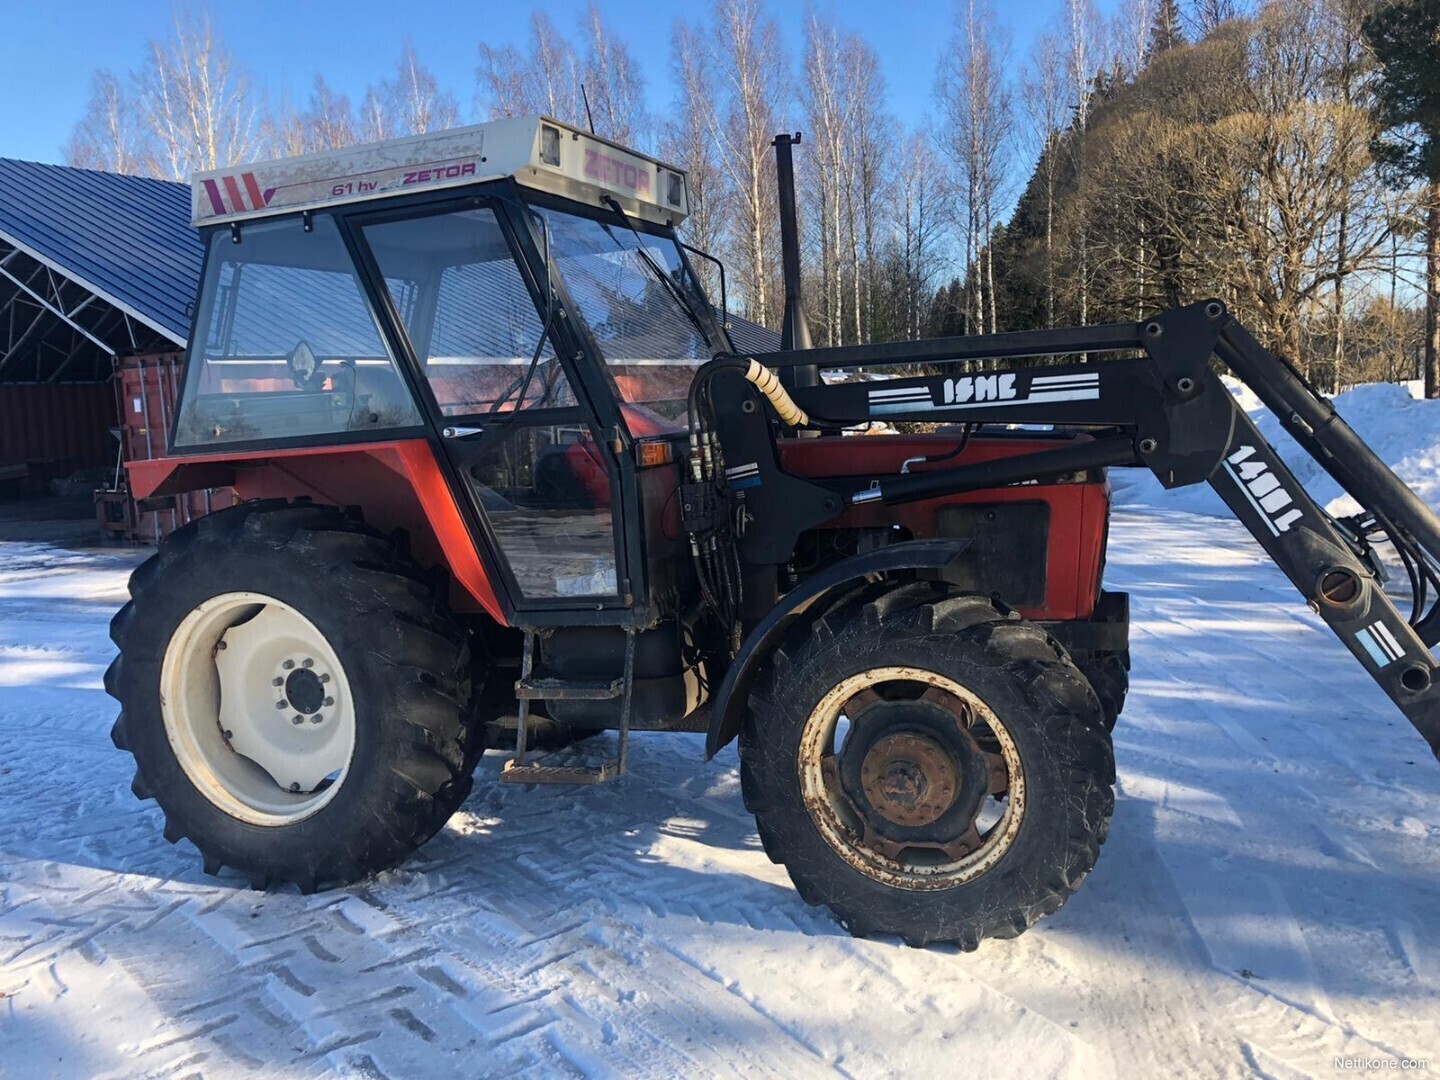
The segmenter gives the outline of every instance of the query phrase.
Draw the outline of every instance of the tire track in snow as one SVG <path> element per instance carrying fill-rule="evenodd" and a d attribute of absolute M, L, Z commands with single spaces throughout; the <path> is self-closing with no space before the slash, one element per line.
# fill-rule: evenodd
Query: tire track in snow
<path fill-rule="evenodd" d="M 1403 727 L 1351 725 L 1349 716 L 1368 693 L 1356 672 L 1326 672 L 1329 694 L 1284 671 L 1315 663 L 1307 632 L 1249 635 L 1258 614 L 1275 627 L 1274 602 L 1292 602 L 1217 523 L 1181 517 L 1119 522 L 1110 549 L 1117 576 L 1136 589 L 1137 690 L 1120 730 L 1121 804 L 1098 871 L 1065 910 L 1014 943 L 989 942 L 975 955 L 850 940 L 800 900 L 759 850 L 732 767 L 702 765 L 695 739 L 649 735 L 634 746 L 630 778 L 594 791 L 524 791 L 499 785 L 497 757 L 482 764 L 474 795 L 446 831 L 401 869 L 359 888 L 311 897 L 257 894 L 200 876 L 193 851 L 160 840 L 158 811 L 130 799 L 128 759 L 108 748 L 111 702 L 98 690 L 29 683 L 0 694 L 0 958 L 0 990 L 20 989 L 0 1004 L 0 1042 L 44 1073 L 44 1048 L 57 1045 L 93 1075 L 411 1075 L 439 1070 L 646 1076 L 943 1073 L 978 1052 L 1051 1076 L 1201 1070 L 1218 1075 L 1328 1073 L 1332 1053 L 1437 1052 L 1423 1044 L 1437 1005 L 1434 950 L 1417 912 L 1437 909 L 1433 778 L 1383 766 L 1408 745 Z M 124 580 L 103 558 L 70 573 L 31 572 L 19 599 L 0 588 L 0 647 L 49 641 L 100 671 L 111 655 L 104 605 L 76 602 L 87 580 Z M 1268 879 L 1283 899 L 1338 1023 L 1280 998 L 1269 982 L 1216 971 L 1210 950 L 1244 964 L 1248 939 L 1227 938 L 1217 892 L 1238 877 L 1260 933 L 1289 935 Z M 1246 711 L 1245 688 L 1273 679 L 1261 713 Z M 1211 918 L 1209 945 L 1195 929 L 1184 891 Z M 1368 801 L 1385 805 L 1341 822 L 1321 815 Z M 1226 652 L 1218 666 L 1194 655 L 1220 636 Z M 1192 562 L 1213 548 L 1228 582 Z M 1203 618 L 1194 600 L 1167 607 L 1188 586 L 1204 599 Z M 1334 965 L 1364 957 L 1364 969 L 1348 980 Z"/>
<path fill-rule="evenodd" d="M 1191 613 L 1197 601 L 1172 597 L 1136 604 L 1136 619 L 1161 631 L 1137 634 L 1135 672 L 1140 706 L 1120 728 L 1117 748 L 1125 791 L 1156 805 L 1157 852 L 1186 915 L 1216 969 L 1231 975 L 1220 996 L 1255 1068 L 1282 1074 L 1298 1062 L 1302 1070 L 1330 1064 L 1325 1054 L 1396 1055 L 1394 1040 L 1362 1033 L 1375 1027 L 1373 1015 L 1356 1017 L 1333 1001 L 1337 964 L 1317 965 L 1316 954 L 1331 959 L 1330 927 L 1312 911 L 1302 920 L 1293 904 L 1298 898 L 1313 909 L 1312 893 L 1288 872 L 1282 877 L 1268 871 L 1279 853 L 1297 853 L 1278 862 L 1326 861 L 1340 874 L 1379 870 L 1380 863 L 1354 831 L 1330 823 L 1345 798 L 1383 798 L 1393 786 L 1376 774 L 1374 741 L 1363 747 L 1347 725 L 1326 720 L 1390 708 L 1318 622 L 1301 609 L 1291 617 L 1295 633 L 1277 633 L 1269 603 L 1299 602 L 1267 588 L 1265 609 L 1253 600 L 1206 596 L 1203 619 Z M 1173 750 L 1157 747 L 1145 717 L 1164 710 L 1143 695 L 1153 678 L 1186 693 L 1207 682 L 1229 687 L 1238 709 L 1202 700 L 1185 708 L 1187 724 L 1207 719 L 1255 770 L 1257 786 L 1241 801 L 1210 814 L 1203 805 L 1171 805 L 1174 779 L 1157 782 L 1133 775 L 1126 765 L 1136 759 L 1204 785 L 1215 746 L 1182 737 Z M 1256 668 L 1233 664 L 1212 672 L 1196 654 L 1219 631 L 1229 660 L 1237 650 L 1252 650 Z M 1258 705 L 1274 709 L 1275 722 L 1264 726 L 1237 720 Z M 1336 652 L 1334 668 L 1315 665 L 1315 653 Z M 1407 955 L 1405 932 L 1395 928 L 1396 954 Z M 1316 699 L 1315 672 L 1324 671 L 1325 697 Z M 1325 798 L 1314 790 L 1322 776 L 1329 789 Z M 1207 821 L 1184 824 L 1186 811 Z M 1312 952 L 1317 934 L 1325 941 L 1321 953 Z M 1296 705 L 1307 704 L 1310 715 L 1297 716 Z M 1341 969 L 1337 985 L 1351 981 Z M 1176 637 L 1171 625 L 1189 632 Z"/>

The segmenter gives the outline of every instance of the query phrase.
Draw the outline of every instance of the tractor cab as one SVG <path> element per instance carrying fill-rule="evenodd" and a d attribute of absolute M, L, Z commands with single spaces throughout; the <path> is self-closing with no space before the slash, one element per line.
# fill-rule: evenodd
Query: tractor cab
<path fill-rule="evenodd" d="M 674 231 L 689 210 L 686 176 L 677 169 L 545 118 L 531 117 L 199 176 L 194 185 L 194 217 L 206 240 L 205 269 L 171 445 L 172 460 L 238 454 L 271 464 L 275 455 L 415 440 L 428 442 L 445 485 L 452 491 L 507 621 L 522 610 L 542 619 L 579 606 L 624 620 L 637 598 L 674 593 L 678 551 L 659 520 L 678 482 L 676 436 L 684 431 L 686 394 L 697 367 L 730 347 Z M 331 490 L 324 501 L 371 502 Z M 617 524 L 638 509 L 637 529 Z M 669 482 L 643 474 L 658 468 Z"/>

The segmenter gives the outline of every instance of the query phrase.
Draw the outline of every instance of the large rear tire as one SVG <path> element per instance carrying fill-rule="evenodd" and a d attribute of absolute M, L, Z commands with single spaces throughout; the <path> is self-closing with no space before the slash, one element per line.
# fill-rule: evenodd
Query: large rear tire
<path fill-rule="evenodd" d="M 742 788 L 767 854 L 786 868 L 805 902 L 826 905 L 854 935 L 896 934 L 913 947 L 948 941 L 970 950 L 986 937 L 1013 937 L 1062 905 L 1093 867 L 1113 805 L 1114 759 L 1099 704 L 1088 682 L 1044 631 L 1011 615 L 984 596 L 956 595 L 928 583 L 883 582 L 858 589 L 835 604 L 779 649 L 754 691 L 740 743 Z"/>
<path fill-rule="evenodd" d="M 167 841 L 187 838 L 199 849 L 207 873 L 234 867 L 256 887 L 293 882 L 303 891 L 352 882 L 397 864 L 438 830 L 468 794 L 480 737 L 470 706 L 469 634 L 447 610 L 442 583 L 409 560 L 401 537 L 386 538 L 333 508 L 274 501 L 250 503 L 217 512 L 175 532 L 130 578 L 131 599 L 112 621 L 111 635 L 120 651 L 106 675 L 106 689 L 122 706 L 111 739 L 135 758 L 134 794 L 160 803 Z"/>

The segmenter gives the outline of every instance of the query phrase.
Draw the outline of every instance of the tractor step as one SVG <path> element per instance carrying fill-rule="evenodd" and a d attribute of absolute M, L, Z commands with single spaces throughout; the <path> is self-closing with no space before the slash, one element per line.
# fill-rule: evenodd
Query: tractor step
<path fill-rule="evenodd" d="M 591 682 L 532 678 L 535 631 L 525 631 L 520 678 L 515 685 L 519 708 L 516 720 L 516 755 L 502 769 L 501 782 L 521 784 L 551 784 L 592 785 L 606 782 L 625 775 L 628 759 L 628 742 L 634 679 L 635 631 L 627 627 L 623 677 L 612 682 Z M 560 750 L 533 763 L 526 760 L 530 701 L 535 700 L 605 700 L 622 699 L 618 752 L 616 757 L 596 765 L 576 760 Z"/>
<path fill-rule="evenodd" d="M 620 775 L 618 759 L 609 760 L 597 766 L 567 764 L 547 765 L 544 758 L 538 762 L 521 764 L 514 760 L 507 762 L 502 770 L 501 779 L 504 783 L 571 785 L 595 785 L 615 779 Z"/>
<path fill-rule="evenodd" d="M 529 700 L 611 700 L 621 697 L 624 692 L 624 678 L 608 681 L 580 681 L 546 678 L 533 679 L 523 679 L 516 683 L 517 698 Z"/>

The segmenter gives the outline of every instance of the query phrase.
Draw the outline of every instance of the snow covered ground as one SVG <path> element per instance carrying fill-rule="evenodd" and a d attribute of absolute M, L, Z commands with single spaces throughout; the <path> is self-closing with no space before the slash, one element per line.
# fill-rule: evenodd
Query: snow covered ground
<path fill-rule="evenodd" d="M 1340 393 L 1333 400 L 1339 414 L 1404 481 L 1432 506 L 1440 506 L 1440 403 L 1424 400 L 1420 382 L 1364 384 Z M 1301 449 L 1248 388 L 1227 376 L 1225 381 L 1265 437 L 1276 448 L 1302 484 L 1321 506 L 1338 516 L 1355 513 L 1359 508 L 1327 473 Z M 1198 485 L 1167 493 L 1151 473 L 1139 470 L 1112 471 L 1112 483 L 1125 500 L 1229 518 L 1229 512 L 1209 485 Z"/>
<path fill-rule="evenodd" d="M 761 850 L 740 801 L 733 749 L 707 767 L 695 736 L 638 736 L 626 780 L 593 790 L 522 790 L 499 785 L 500 754 L 484 761 L 474 795 L 448 828 L 404 868 L 358 888 L 315 895 L 252 893 L 236 878 L 206 879 L 192 849 L 163 842 L 158 811 L 131 798 L 129 761 L 107 741 L 114 708 L 99 686 L 112 650 L 105 629 L 136 556 L 0 544 L 0 1074 L 7 1076 L 499 1075 L 544 1072 L 596 1075 L 945 1075 L 979 1066 L 989 1075 L 1333 1075 L 1336 1057 L 1440 1057 L 1440 769 L 1419 739 L 1234 524 L 1181 512 L 1122 509 L 1113 527 L 1111 581 L 1135 593 L 1134 692 L 1117 734 L 1121 799 L 1099 867 L 1064 910 L 1014 942 L 988 942 L 974 955 L 849 939 L 820 911 L 806 908 Z"/>

